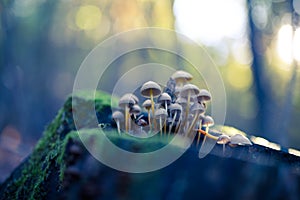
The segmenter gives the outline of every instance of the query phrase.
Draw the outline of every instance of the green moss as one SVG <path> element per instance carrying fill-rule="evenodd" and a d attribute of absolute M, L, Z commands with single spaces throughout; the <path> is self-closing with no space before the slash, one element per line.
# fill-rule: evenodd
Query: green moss
<path fill-rule="evenodd" d="M 21 168 L 14 173 L 6 184 L 5 188 L 0 191 L 4 191 L 4 195 L 0 195 L 0 199 L 43 199 L 49 191 L 47 183 L 50 180 L 56 179 L 58 185 L 62 183 L 66 166 L 66 149 L 70 140 L 79 140 L 78 132 L 75 129 L 72 112 L 73 113 L 72 100 L 75 102 L 75 111 L 77 106 L 81 107 L 88 103 L 94 103 L 96 111 L 101 115 L 100 118 L 108 120 L 107 117 L 107 112 L 110 107 L 117 105 L 117 100 L 108 94 L 101 92 L 85 92 L 78 92 L 71 97 L 69 97 L 64 106 L 58 113 L 56 117 L 45 131 L 43 136 L 36 146 L 31 155 Z M 112 142 L 125 149 L 137 146 L 140 152 L 149 152 L 162 147 L 166 144 L 168 144 L 170 139 L 162 138 L 158 135 L 150 138 L 140 139 L 142 138 L 136 138 L 123 133 L 121 136 L 113 130 L 111 131 L 106 131 L 105 133 Z M 89 128 L 79 132 L 85 136 L 97 136 L 99 133 L 99 129 L 89 127 L 89 123 L 91 118 L 94 113 L 87 113 L 83 110 L 80 114 L 85 121 L 81 124 L 85 127 Z M 101 146 L 101 141 L 96 140 Z"/>
<path fill-rule="evenodd" d="M 110 107 L 111 104 L 116 104 L 116 101 L 111 99 L 110 95 L 102 92 L 95 92 L 95 100 L 91 92 L 79 92 L 70 97 L 69 97 L 64 106 L 58 113 L 56 117 L 45 131 L 43 136 L 36 146 L 31 155 L 23 165 L 19 173 L 11 176 L 13 178 L 9 181 L 4 190 L 4 199 L 42 199 L 47 194 L 48 190 L 45 184 L 49 178 L 55 178 L 49 176 L 58 175 L 57 179 L 60 184 L 64 178 L 64 172 L 66 168 L 65 157 L 66 149 L 68 142 L 72 139 L 77 140 L 79 139 L 77 131 L 72 131 L 75 127 L 73 123 L 72 114 L 72 98 L 78 100 L 74 102 L 86 102 L 95 101 L 95 106 L 98 112 L 100 112 L 105 108 Z M 65 130 L 63 123 L 67 123 L 69 132 L 62 134 Z M 52 170 L 57 168 L 58 172 Z"/>

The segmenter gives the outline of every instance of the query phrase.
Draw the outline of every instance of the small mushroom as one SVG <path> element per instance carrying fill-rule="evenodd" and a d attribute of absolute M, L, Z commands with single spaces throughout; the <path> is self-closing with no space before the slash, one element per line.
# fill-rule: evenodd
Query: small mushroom
<path fill-rule="evenodd" d="M 209 127 L 213 126 L 214 125 L 214 121 L 212 117 L 207 115 L 202 119 L 202 125 L 205 129 L 205 133 L 206 131 L 208 134 Z"/>
<path fill-rule="evenodd" d="M 133 104 L 138 104 L 139 102 L 139 100 L 137 96 L 131 93 L 127 93 L 122 96 L 123 97 L 130 98 L 134 100 L 136 102 Z"/>
<path fill-rule="evenodd" d="M 252 145 L 252 143 L 248 138 L 243 135 L 239 134 L 235 134 L 237 135 L 233 135 L 230 139 L 230 141 L 229 145 L 235 147 L 233 146 L 240 145 L 242 146 L 247 145 Z"/>
<path fill-rule="evenodd" d="M 193 76 L 189 73 L 185 71 L 179 70 L 177 71 L 170 77 L 176 81 L 176 85 L 180 87 L 181 87 L 189 81 L 192 80 Z"/>
<path fill-rule="evenodd" d="M 154 102 L 153 98 L 159 96 L 161 93 L 161 87 L 156 83 L 152 81 L 147 81 L 149 82 L 144 83 L 141 88 L 140 91 L 142 95 L 142 96 L 150 98 L 151 102 L 152 116 L 154 116 Z M 156 126 L 155 119 L 154 121 L 154 126 Z"/>
<path fill-rule="evenodd" d="M 187 100 L 186 99 L 182 97 L 178 97 L 175 102 L 179 104 L 184 108 L 186 108 L 187 104 Z"/>
<path fill-rule="evenodd" d="M 131 115 L 132 113 L 135 117 L 134 118 L 136 118 L 136 116 L 140 114 L 141 113 L 141 109 L 139 105 L 136 104 L 132 106 L 129 111 Z"/>
<path fill-rule="evenodd" d="M 126 132 L 128 132 L 128 128 L 129 116 L 129 108 L 133 106 L 136 102 L 132 97 L 131 95 L 126 94 L 122 96 L 119 101 L 119 107 L 126 109 L 125 110 L 125 128 Z"/>
<path fill-rule="evenodd" d="M 138 116 L 141 112 L 141 109 L 139 105 L 137 104 L 136 104 L 132 106 L 129 111 L 130 115 L 133 115 L 132 118 L 129 119 L 136 119 L 137 118 L 137 114 Z M 131 126 L 131 120 L 129 123 L 129 130 Z"/>
<path fill-rule="evenodd" d="M 205 111 L 205 109 L 202 104 L 196 103 L 191 107 L 191 113 L 195 115 L 194 116 L 191 124 L 188 130 L 187 135 L 188 136 L 189 136 L 193 129 L 197 120 L 198 120 L 199 116 L 200 115 L 204 113 Z"/>
<path fill-rule="evenodd" d="M 167 93 L 163 93 L 158 97 L 157 102 L 164 106 L 164 107 L 168 112 L 168 105 L 172 104 L 171 103 L 171 98 L 169 94 Z"/>
<path fill-rule="evenodd" d="M 210 101 L 211 100 L 211 96 L 210 92 L 205 89 L 201 89 L 198 95 L 197 94 L 197 99 L 199 103 L 206 102 Z"/>
<path fill-rule="evenodd" d="M 142 105 L 147 111 L 148 113 L 148 121 L 150 129 L 151 131 L 151 125 L 150 114 L 151 104 L 152 106 L 151 101 L 152 100 L 148 99 L 144 101 Z"/>
<path fill-rule="evenodd" d="M 169 106 L 170 112 L 171 117 L 173 114 L 173 117 L 171 123 L 169 127 L 169 130 L 168 135 L 170 135 L 170 133 L 173 127 L 174 123 L 177 118 L 178 115 L 179 117 L 182 112 L 182 106 L 176 103 L 174 104 L 172 104 Z"/>
<path fill-rule="evenodd" d="M 187 84 L 183 86 L 181 90 L 180 95 L 182 97 L 187 97 L 187 103 L 185 117 L 185 122 L 182 124 L 185 124 L 189 113 L 190 103 L 191 101 L 191 97 L 193 97 L 198 95 L 200 91 L 198 87 L 192 84 Z"/>
<path fill-rule="evenodd" d="M 158 119 L 159 119 L 160 130 L 161 136 L 162 134 L 162 120 L 166 121 L 166 119 L 168 115 L 167 111 L 165 109 L 161 108 L 159 110 L 158 108 L 155 112 L 155 118 Z"/>
<path fill-rule="evenodd" d="M 115 121 L 117 125 L 117 129 L 119 134 L 120 134 L 120 120 L 121 122 L 124 118 L 124 114 L 123 113 L 119 111 L 115 111 L 112 115 L 112 117 Z"/>
<path fill-rule="evenodd" d="M 205 133 L 204 138 L 202 144 L 203 146 L 206 140 L 207 136 L 210 136 L 208 132 L 209 131 L 209 127 L 214 125 L 214 121 L 213 118 L 207 115 L 208 116 L 203 116 L 202 119 L 202 127 L 206 128 L 205 129 L 205 131 L 206 135 Z"/>
<path fill-rule="evenodd" d="M 231 141 L 230 137 L 226 135 L 222 134 L 224 135 L 219 136 L 218 141 L 217 139 L 217 144 L 222 144 L 223 146 L 223 156 L 225 152 L 225 145 Z"/>

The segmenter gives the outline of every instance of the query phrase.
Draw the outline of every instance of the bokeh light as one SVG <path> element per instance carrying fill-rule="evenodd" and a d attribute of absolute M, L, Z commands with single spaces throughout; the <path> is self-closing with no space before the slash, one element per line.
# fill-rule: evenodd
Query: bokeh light
<path fill-rule="evenodd" d="M 85 30 L 90 30 L 94 29 L 101 24 L 102 13 L 99 8 L 99 7 L 92 5 L 84 5 L 79 8 L 76 15 L 76 24 L 80 29 Z"/>
<path fill-rule="evenodd" d="M 293 34 L 293 29 L 291 25 L 290 24 L 286 24 L 282 26 L 281 27 L 278 32 L 277 43 L 277 51 L 279 56 L 285 63 L 290 64 L 292 63 L 293 59 L 300 61 L 300 28 L 297 28 L 295 32 Z"/>
<path fill-rule="evenodd" d="M 195 40 L 199 40 L 207 45 L 213 45 L 220 42 L 223 38 L 231 38 L 235 39 L 240 38 L 244 35 L 245 31 L 247 17 L 246 16 L 245 1 L 227 0 L 228 1 L 218 0 L 209 0 L 211 1 L 203 0 L 176 0 L 174 3 L 174 13 L 176 17 L 176 23 L 175 25 L 176 29 L 189 37 Z"/>

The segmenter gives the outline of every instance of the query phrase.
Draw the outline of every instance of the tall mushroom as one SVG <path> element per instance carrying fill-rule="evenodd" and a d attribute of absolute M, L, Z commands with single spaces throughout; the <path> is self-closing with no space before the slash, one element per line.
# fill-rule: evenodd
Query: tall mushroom
<path fill-rule="evenodd" d="M 154 102 L 153 98 L 159 96 L 161 93 L 161 87 L 156 83 L 152 81 L 147 81 L 149 82 L 144 83 L 141 88 L 140 91 L 142 95 L 142 96 L 150 98 L 151 102 L 152 116 L 154 116 Z M 154 119 L 154 126 L 156 129 L 156 123 Z"/>
<path fill-rule="evenodd" d="M 206 102 L 211 100 L 211 96 L 210 92 L 205 89 L 201 89 L 199 92 L 198 96 L 197 94 L 197 99 L 199 103 Z"/>
<path fill-rule="evenodd" d="M 166 121 L 166 119 L 168 115 L 167 111 L 165 109 L 161 108 L 160 108 L 156 110 L 155 113 L 155 118 L 158 119 L 159 119 L 160 131 L 161 136 L 162 134 L 162 120 Z"/>
<path fill-rule="evenodd" d="M 144 101 L 142 105 L 147 111 L 148 115 L 148 121 L 150 129 L 151 131 L 151 125 L 150 114 L 151 104 L 152 106 L 151 101 L 152 100 L 148 99 Z"/>
<path fill-rule="evenodd" d="M 210 136 L 208 132 L 209 131 L 209 127 L 214 125 L 214 121 L 213 118 L 207 115 L 208 116 L 204 116 L 202 120 L 202 127 L 206 128 L 205 129 L 205 133 L 204 138 L 202 144 L 203 146 L 205 142 L 208 135 Z M 201 130 L 201 127 L 200 128 Z"/>
<path fill-rule="evenodd" d="M 187 99 L 187 104 L 185 114 L 185 120 L 183 124 L 184 125 L 186 123 L 189 112 L 190 105 L 191 99 L 191 97 L 194 97 L 198 95 L 200 91 L 198 87 L 192 84 L 187 84 L 183 86 L 181 90 L 180 95 L 182 97 L 186 97 Z"/>
<path fill-rule="evenodd" d="M 170 133 L 173 127 L 175 121 L 178 117 L 180 120 L 180 116 L 182 112 L 182 106 L 176 103 L 172 104 L 169 106 L 170 112 L 171 117 L 173 115 L 172 121 L 169 127 L 168 135 L 170 135 Z M 179 120 L 176 121 L 179 123 Z"/>
<path fill-rule="evenodd" d="M 194 116 L 191 124 L 187 132 L 187 136 L 189 136 L 193 129 L 197 120 L 198 120 L 199 116 L 200 115 L 204 113 L 205 111 L 205 109 L 202 104 L 196 103 L 191 107 L 191 113 L 195 115 Z"/>
<path fill-rule="evenodd" d="M 224 135 L 220 135 L 217 141 L 217 144 L 222 144 L 223 146 L 223 156 L 225 152 L 225 145 L 231 141 L 229 140 L 231 140 L 229 136 L 222 134 Z"/>
<path fill-rule="evenodd" d="M 119 107 L 124 108 L 125 110 L 125 128 L 126 132 L 128 132 L 128 128 L 129 116 L 129 111 L 130 107 L 132 107 L 135 103 L 136 102 L 132 97 L 131 95 L 126 94 L 122 96 L 119 101 Z"/>
<path fill-rule="evenodd" d="M 193 76 L 189 73 L 185 71 L 179 70 L 177 71 L 170 77 L 176 81 L 176 86 L 178 86 L 180 88 L 189 81 L 192 80 Z"/>
<path fill-rule="evenodd" d="M 163 107 L 164 105 L 164 107 L 168 112 L 168 105 L 172 104 L 171 103 L 171 96 L 167 93 L 163 92 L 165 93 L 163 93 L 158 97 L 157 102 L 161 104 Z"/>
<path fill-rule="evenodd" d="M 115 111 L 112 115 L 112 117 L 115 121 L 117 125 L 117 129 L 119 134 L 120 134 L 120 121 L 124 119 L 124 114 L 123 113 L 119 111 Z"/>

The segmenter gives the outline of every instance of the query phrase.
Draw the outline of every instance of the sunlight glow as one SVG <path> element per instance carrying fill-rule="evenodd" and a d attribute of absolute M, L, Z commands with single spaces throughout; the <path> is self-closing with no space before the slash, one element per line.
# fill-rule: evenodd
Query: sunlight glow
<path fill-rule="evenodd" d="M 97 28 L 100 24 L 102 16 L 102 14 L 100 10 L 97 6 L 89 5 L 84 5 L 79 8 L 76 15 L 76 24 L 80 29 L 87 30 L 91 30 Z"/>
<path fill-rule="evenodd" d="M 293 34 L 293 29 L 291 25 L 287 24 L 285 25 L 284 25 L 279 29 L 277 41 L 277 51 L 279 56 L 285 63 L 290 64 L 292 63 L 293 59 L 295 59 L 300 62 L 300 31 L 299 27 L 294 33 L 294 37 Z"/>
<path fill-rule="evenodd" d="M 174 13 L 176 18 L 176 22 L 175 26 L 178 31 L 195 40 L 199 40 L 207 45 L 214 45 L 224 38 L 234 39 L 240 38 L 245 34 L 246 20 L 245 1 L 227 0 L 228 1 L 220 0 L 175 0 L 174 7 Z"/>

